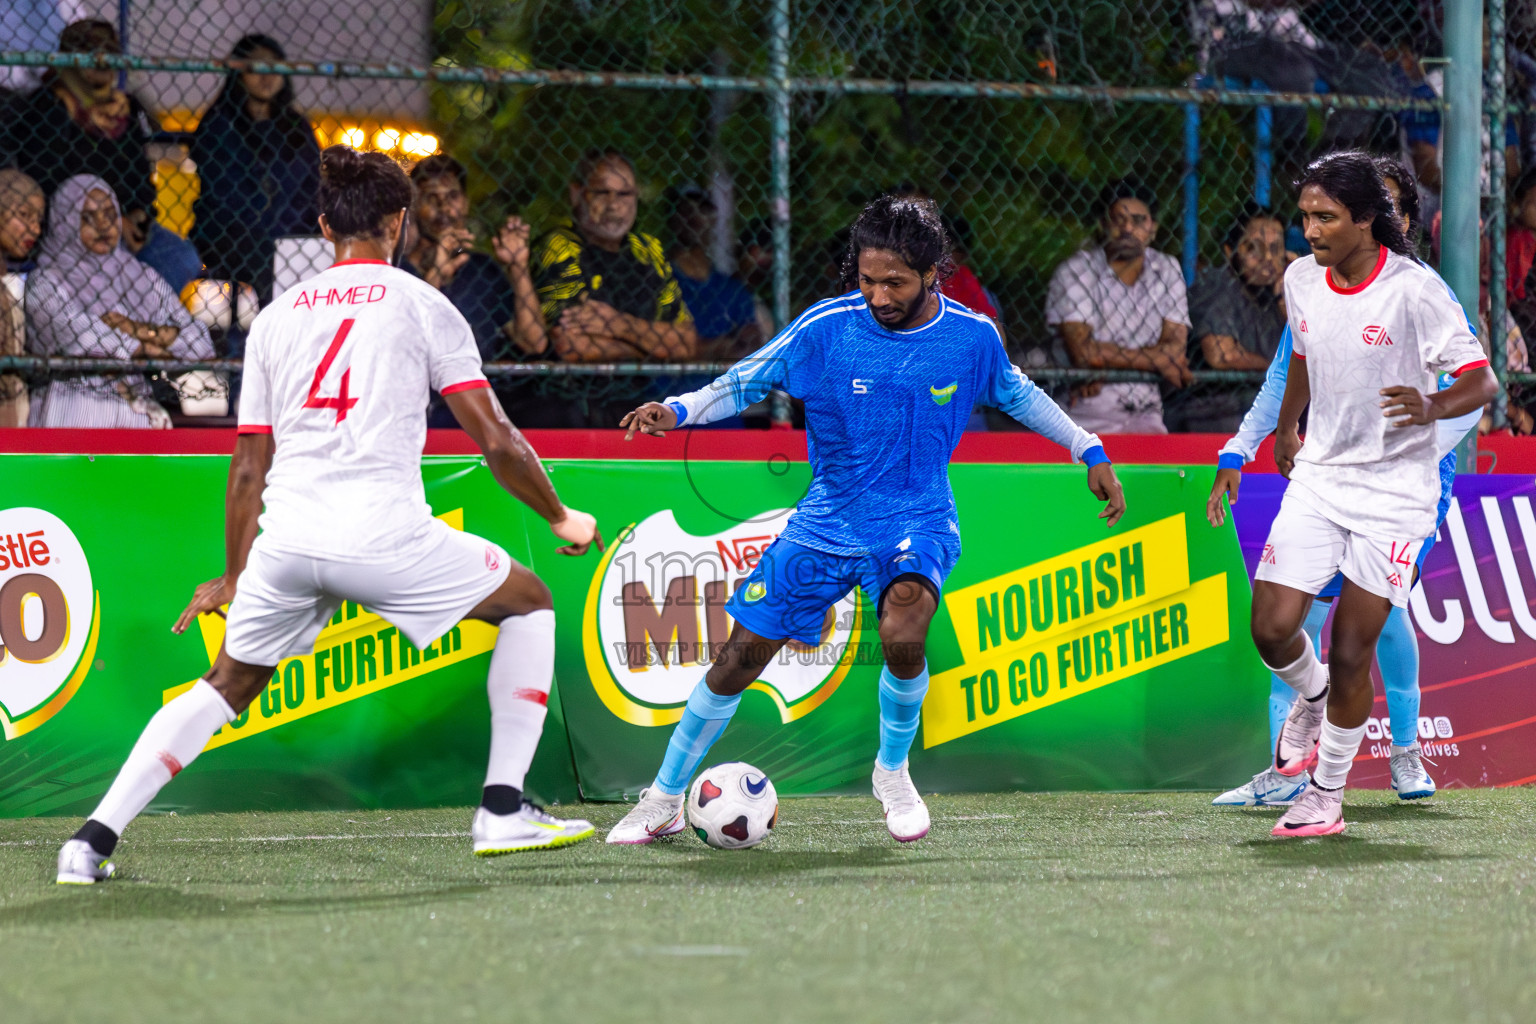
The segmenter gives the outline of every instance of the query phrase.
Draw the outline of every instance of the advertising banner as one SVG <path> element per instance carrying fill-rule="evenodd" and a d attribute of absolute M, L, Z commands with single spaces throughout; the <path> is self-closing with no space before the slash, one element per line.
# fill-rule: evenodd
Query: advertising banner
<path fill-rule="evenodd" d="M 1532 512 L 1533 478 L 1520 475 L 1458 475 L 1448 515 L 1423 566 L 1420 584 L 1411 593 L 1409 610 L 1419 641 L 1421 701 L 1417 732 L 1430 772 L 1440 786 L 1502 786 L 1536 782 L 1536 621 L 1531 602 L 1536 596 L 1536 518 Z M 1233 512 L 1245 559 L 1251 575 L 1288 482 L 1276 474 L 1246 474 Z M 1379 672 L 1373 671 L 1377 692 L 1365 742 L 1349 779 L 1352 786 L 1387 788 L 1390 727 Z M 1332 618 L 1320 638 L 1326 653 Z"/>
<path fill-rule="evenodd" d="M 927 646 L 932 683 L 912 764 L 922 788 L 935 790 L 1188 788 L 1226 786 L 1265 758 L 1266 677 L 1247 639 L 1248 588 L 1235 533 L 1207 526 L 1201 513 L 1213 470 L 1122 466 L 1131 512 L 1107 531 L 1079 467 L 969 464 L 951 467 L 965 552 L 949 579 Z M 169 630 L 196 584 L 222 569 L 225 457 L 0 456 L 0 815 L 83 813 L 97 800 L 152 712 L 205 673 L 222 637 L 223 618 L 210 614 L 180 637 Z M 683 704 L 733 625 L 723 605 L 775 538 L 810 480 L 804 462 L 552 460 L 548 468 L 565 500 L 596 515 L 610 546 L 580 558 L 557 555 L 548 527 L 500 490 L 478 458 L 425 458 L 426 497 L 440 519 L 493 540 L 538 571 L 554 592 L 558 633 L 555 695 L 528 788 L 543 799 L 622 798 L 649 784 Z M 419 650 L 366 608 L 344 604 L 309 653 L 283 662 L 265 692 L 162 795 L 157 810 L 472 804 L 482 780 L 489 735 L 483 680 L 495 630 L 468 622 Z M 828 608 L 819 644 L 789 644 L 754 684 L 711 759 L 752 761 L 785 793 L 864 792 L 877 744 L 879 632 L 868 596 L 855 592 Z"/>

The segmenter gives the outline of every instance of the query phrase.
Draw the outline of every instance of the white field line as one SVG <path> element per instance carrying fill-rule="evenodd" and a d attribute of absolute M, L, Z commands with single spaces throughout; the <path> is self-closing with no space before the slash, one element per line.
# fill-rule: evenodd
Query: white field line
<path fill-rule="evenodd" d="M 314 842 L 395 839 L 460 839 L 470 836 L 469 831 L 446 832 L 370 833 L 348 834 L 320 834 L 219 837 L 175 837 L 162 842 L 198 844 Z M 883 819 L 807 819 L 778 822 L 777 828 L 836 825 L 841 826 L 863 826 L 883 824 Z M 997 821 L 1023 819 L 1026 815 L 991 814 L 987 815 L 945 816 L 942 821 Z M 58 844 L 59 839 L 30 839 L 22 840 L 0 841 L 0 848 Z"/>

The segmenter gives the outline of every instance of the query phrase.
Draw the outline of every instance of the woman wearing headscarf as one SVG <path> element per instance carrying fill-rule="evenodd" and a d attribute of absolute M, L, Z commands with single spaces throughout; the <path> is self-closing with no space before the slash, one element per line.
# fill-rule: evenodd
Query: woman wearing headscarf
<path fill-rule="evenodd" d="M 28 324 L 27 349 L 38 355 L 100 357 L 126 360 L 137 358 L 204 359 L 214 356 L 208 329 L 193 320 L 161 276 L 121 247 L 121 216 L 116 195 L 102 178 L 79 174 L 64 181 L 54 193 L 48 231 L 39 256 L 39 268 L 29 279 L 26 300 Z M 154 400 L 142 375 L 61 377 L 33 395 L 28 426 L 144 428 L 169 427 L 169 416 Z"/>
<path fill-rule="evenodd" d="M 96 174 L 110 183 L 129 219 L 127 229 L 135 233 L 134 244 L 141 244 L 155 217 L 156 192 L 145 144 L 153 125 L 138 100 L 117 88 L 118 72 L 108 68 L 57 68 L 44 73 L 42 87 L 18 99 L 0 120 L 0 160 L 14 159 L 17 168 L 34 179 L 49 197 L 68 176 L 84 173 Z M 118 54 L 121 50 L 116 30 L 109 22 L 88 18 L 68 25 L 57 42 L 60 52 L 80 54 Z"/>
<path fill-rule="evenodd" d="M 201 180 L 201 192 L 193 207 L 195 222 L 190 237 L 205 260 L 209 278 L 245 281 L 254 286 L 263 303 L 271 300 L 275 238 L 287 234 L 317 234 L 319 169 L 319 146 L 309 120 L 295 107 L 293 87 L 285 75 L 232 71 L 200 122 L 190 149 Z M 268 61 L 286 60 L 285 52 L 277 40 L 256 33 L 239 39 L 229 57 Z"/>

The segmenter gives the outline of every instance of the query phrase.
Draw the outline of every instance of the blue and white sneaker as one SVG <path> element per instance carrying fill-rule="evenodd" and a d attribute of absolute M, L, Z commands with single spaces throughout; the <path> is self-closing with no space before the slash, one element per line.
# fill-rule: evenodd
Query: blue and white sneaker
<path fill-rule="evenodd" d="M 1253 777 L 1249 783 L 1222 794 L 1213 800 L 1214 806 L 1263 807 L 1289 807 L 1305 791 L 1310 782 L 1310 774 L 1304 771 L 1298 776 L 1283 776 L 1271 765 Z"/>
<path fill-rule="evenodd" d="M 1391 775 L 1391 784 L 1401 800 L 1413 800 L 1431 797 L 1438 791 L 1436 785 L 1423 766 L 1420 742 L 1416 741 L 1407 747 L 1392 746 L 1389 764 Z"/>

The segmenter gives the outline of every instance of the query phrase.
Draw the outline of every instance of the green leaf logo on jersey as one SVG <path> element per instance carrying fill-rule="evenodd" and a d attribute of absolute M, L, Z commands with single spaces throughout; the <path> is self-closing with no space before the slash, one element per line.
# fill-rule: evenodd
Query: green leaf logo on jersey
<path fill-rule="evenodd" d="M 744 601 L 747 603 L 755 603 L 763 599 L 766 595 L 766 585 L 760 581 L 755 581 L 746 587 L 744 594 Z"/>
<path fill-rule="evenodd" d="M 947 404 L 951 399 L 957 390 L 958 386 L 958 382 L 954 382 L 943 388 L 937 388 L 930 386 L 929 391 L 934 402 L 938 405 L 942 406 Z"/>

